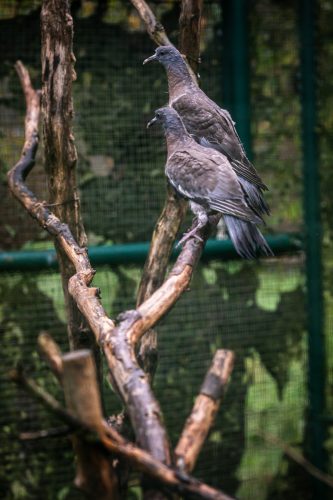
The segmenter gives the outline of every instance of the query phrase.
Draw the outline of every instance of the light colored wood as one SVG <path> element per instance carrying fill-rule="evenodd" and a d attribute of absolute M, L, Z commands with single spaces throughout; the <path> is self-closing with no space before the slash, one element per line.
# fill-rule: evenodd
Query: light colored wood
<path fill-rule="evenodd" d="M 200 392 L 196 399 L 191 413 L 187 420 L 175 450 L 176 463 L 179 468 L 188 472 L 193 470 L 199 454 L 206 439 L 208 433 L 215 419 L 220 403 L 221 398 L 226 389 L 226 386 L 233 368 L 234 359 L 234 355 L 231 351 L 223 350 L 218 350 L 215 355 L 206 376 Z"/>

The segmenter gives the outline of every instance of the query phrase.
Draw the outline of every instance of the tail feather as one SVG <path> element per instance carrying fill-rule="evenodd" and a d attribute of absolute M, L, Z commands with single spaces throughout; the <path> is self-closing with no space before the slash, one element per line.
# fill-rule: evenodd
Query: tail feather
<path fill-rule="evenodd" d="M 243 189 L 248 200 L 249 205 L 256 213 L 261 214 L 265 213 L 268 215 L 270 214 L 270 210 L 268 205 L 264 198 L 260 188 L 251 183 L 245 179 L 239 176 L 238 179 Z"/>
<path fill-rule="evenodd" d="M 230 215 L 224 215 L 224 219 L 228 230 L 229 235 L 233 243 L 238 254 L 245 259 L 254 259 L 260 254 L 270 256 L 274 255 L 271 249 L 261 233 L 255 224 L 242 220 Z"/>

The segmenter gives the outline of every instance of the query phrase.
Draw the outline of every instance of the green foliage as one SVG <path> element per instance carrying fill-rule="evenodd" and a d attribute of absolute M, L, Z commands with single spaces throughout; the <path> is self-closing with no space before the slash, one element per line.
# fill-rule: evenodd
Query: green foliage
<path fill-rule="evenodd" d="M 174 444 L 190 409 L 212 355 L 218 347 L 228 347 L 236 351 L 236 367 L 223 408 L 202 452 L 196 471 L 198 476 L 243 498 L 283 498 L 297 482 L 298 475 L 278 450 L 267 445 L 260 433 L 264 430 L 296 445 L 302 443 L 306 394 L 306 363 L 304 321 L 304 272 L 299 258 L 287 258 L 273 264 L 213 263 L 199 267 L 191 286 L 191 293 L 185 294 L 166 320 L 159 325 L 160 358 L 155 387 Z M 159 65 L 142 68 L 142 60 L 155 49 L 131 6 L 109 0 L 102 15 L 97 1 L 82 2 L 75 19 L 75 46 L 77 81 L 74 85 L 75 133 L 79 156 L 78 169 L 84 221 L 92 244 L 148 240 L 164 199 L 165 183 L 163 169 L 165 150 L 160 131 L 146 131 L 145 125 L 156 109 L 167 100 L 165 74 Z M 61 395 L 35 351 L 36 337 L 42 328 L 48 330 L 66 350 L 65 315 L 59 276 L 53 274 L 32 276 L 5 275 L 0 282 L 0 326 L 3 342 L 0 430 L 4 436 L 1 443 L 5 466 L 0 475 L 0 495 L 8 498 L 79 498 L 72 487 L 73 467 L 69 443 L 63 440 L 24 444 L 17 441 L 17 432 L 60 424 L 31 399 L 8 383 L 5 373 L 20 360 L 34 376 L 57 396 Z M 302 191 L 297 22 L 295 2 L 256 0 L 250 14 L 251 104 L 254 163 L 270 187 L 268 196 L 273 211 L 268 228 L 274 232 L 302 229 L 301 195 Z M 4 120 L 0 129 L 1 166 L 0 195 L 5 200 L 5 172 L 17 159 L 22 142 L 24 102 L 13 67 L 15 59 L 23 58 L 35 82 L 39 82 L 40 52 L 39 19 L 34 7 L 39 3 L 6 1 L 6 7 L 0 6 L 1 27 L 0 110 Z M 329 114 L 332 65 L 330 36 L 333 24 L 331 2 L 322 1 L 318 28 L 323 35 L 319 61 L 320 81 L 320 155 L 322 179 L 327 330 L 332 329 L 332 228 L 332 174 L 330 169 L 332 120 Z M 205 5 L 201 76 L 203 89 L 221 105 L 222 59 L 221 7 L 219 1 Z M 101 287 L 104 307 L 114 317 L 125 309 L 133 308 L 140 268 L 99 269 L 94 284 Z M 4 204 L 6 214 L 0 236 L 3 248 L 45 248 L 49 245 L 31 223 L 19 215 L 20 208 L 8 199 Z M 175 41 L 177 36 L 178 2 L 168 1 L 157 5 L 158 13 Z M 120 409 L 120 403 L 105 381 L 106 408 L 110 414 Z M 41 168 L 30 181 L 34 190 L 45 197 L 44 177 Z M 328 366 L 332 373 L 333 336 L 328 337 Z M 131 498 L 141 498 L 140 488 L 132 487 Z M 326 446 L 332 450 L 331 435 Z M 23 25 L 18 15 L 26 14 Z M 328 394 L 333 383 L 329 377 Z"/>

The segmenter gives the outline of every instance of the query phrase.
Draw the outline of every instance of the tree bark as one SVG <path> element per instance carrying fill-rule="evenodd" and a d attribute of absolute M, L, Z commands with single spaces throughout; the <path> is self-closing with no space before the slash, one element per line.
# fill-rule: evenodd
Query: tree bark
<path fill-rule="evenodd" d="M 88 428 L 95 430 L 99 435 L 103 428 L 103 416 L 95 366 L 91 351 L 85 350 L 78 350 L 62 356 L 62 377 L 66 404 L 72 414 L 85 422 Z M 77 462 L 75 484 L 92 499 L 97 498 L 101 500 L 118 500 L 119 496 L 118 480 L 112 465 L 112 455 L 107 454 L 104 449 L 97 444 L 90 443 L 75 434 L 72 439 L 77 458 Z"/>
<path fill-rule="evenodd" d="M 137 300 L 138 306 L 151 295 L 163 282 L 170 256 L 176 236 L 187 210 L 187 201 L 179 197 L 172 187 L 168 184 L 166 200 L 163 209 L 155 227 L 148 256 L 145 265 L 138 291 Z M 185 55 L 194 80 L 198 70 L 200 50 L 200 25 L 202 0 L 183 0 L 180 20 L 179 51 Z M 156 370 L 158 354 L 157 345 L 157 333 L 153 330 L 148 330 L 141 341 L 138 356 L 139 363 L 149 375 L 152 380 Z M 161 41 L 155 34 L 154 26 L 162 27 L 162 32 L 165 37 L 165 30 L 144 0 L 132 0 L 146 26 L 149 36 L 159 45 L 169 45 L 170 41 L 166 38 Z"/>
<path fill-rule="evenodd" d="M 45 165 L 48 181 L 49 201 L 53 208 L 54 213 L 60 220 L 68 225 L 80 247 L 87 246 L 87 240 L 80 216 L 80 204 L 76 182 L 76 169 L 77 155 L 72 128 L 73 111 L 72 90 L 72 83 L 76 78 L 74 67 L 75 58 L 73 52 L 73 22 L 70 12 L 70 5 L 68 0 L 44 0 L 41 11 L 42 59 L 42 97 L 43 135 L 45 154 Z M 62 282 L 68 321 L 68 335 L 71 349 L 90 348 L 94 351 L 97 367 L 100 366 L 99 352 L 92 334 L 87 329 L 85 321 L 68 291 L 68 279 L 76 272 L 74 267 L 59 244 L 55 242 L 58 260 L 61 272 Z"/>
<path fill-rule="evenodd" d="M 179 49 L 181 53 L 185 54 L 190 65 L 195 74 L 198 76 L 198 72 L 200 61 L 200 41 L 201 15 L 203 3 L 203 0 L 181 0 L 181 12 L 179 22 L 180 29 L 179 40 Z"/>

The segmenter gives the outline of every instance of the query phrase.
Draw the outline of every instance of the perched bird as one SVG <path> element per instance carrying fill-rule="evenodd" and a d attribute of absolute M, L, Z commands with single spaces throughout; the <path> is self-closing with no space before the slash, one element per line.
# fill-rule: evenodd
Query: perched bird
<path fill-rule="evenodd" d="M 167 73 L 169 92 L 169 106 L 173 107 L 181 117 L 187 130 L 200 145 L 212 148 L 224 154 L 229 160 L 247 197 L 247 202 L 258 215 L 269 214 L 269 208 L 263 196 L 263 191 L 267 190 L 267 186 L 262 181 L 256 170 L 247 157 L 236 130 L 235 125 L 228 111 L 222 109 L 204 93 L 193 79 L 182 56 L 174 46 L 161 46 L 156 49 L 155 54 L 145 60 L 143 64 L 153 61 L 159 61 L 165 68 Z"/>
<path fill-rule="evenodd" d="M 216 150 L 204 147 L 197 143 L 187 131 L 178 113 L 172 107 L 165 107 L 156 110 L 154 118 L 148 123 L 147 128 L 156 122 L 161 123 L 164 129 L 167 145 L 167 160 L 165 168 L 166 175 L 172 185 L 179 194 L 189 200 L 191 209 L 197 218 L 196 226 L 181 239 L 180 244 L 184 243 L 189 237 L 197 235 L 197 231 L 207 223 L 209 215 L 217 212 L 222 213 L 227 227 L 228 232 L 238 254 L 244 258 L 255 258 L 259 252 L 266 255 L 273 255 L 270 248 L 256 225 L 263 222 L 261 217 L 253 211 L 247 202 L 242 186 L 227 157 Z"/>

